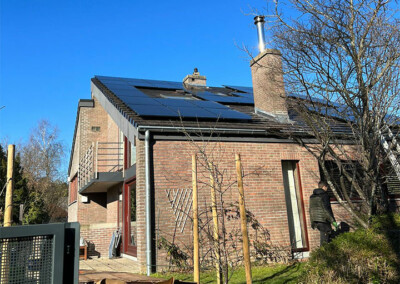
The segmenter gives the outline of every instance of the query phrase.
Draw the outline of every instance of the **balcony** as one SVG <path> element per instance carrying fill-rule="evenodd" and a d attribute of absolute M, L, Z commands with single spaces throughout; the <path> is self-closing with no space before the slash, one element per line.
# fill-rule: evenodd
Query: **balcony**
<path fill-rule="evenodd" d="M 85 154 L 81 159 L 79 163 L 78 178 L 78 183 L 79 193 L 84 195 L 94 193 L 106 192 L 111 187 L 123 181 L 123 143 L 115 142 L 96 142 L 91 144 Z"/>

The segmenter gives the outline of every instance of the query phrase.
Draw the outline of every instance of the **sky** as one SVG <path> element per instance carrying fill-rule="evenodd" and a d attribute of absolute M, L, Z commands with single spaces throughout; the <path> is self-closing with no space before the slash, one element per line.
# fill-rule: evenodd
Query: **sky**
<path fill-rule="evenodd" d="M 252 7 L 261 11 L 267 2 L 261 0 L 199 1 L 130 1 L 74 0 L 64 1 L 26 0 L 0 0 L 0 109 L 0 142 L 19 144 L 28 140 L 30 133 L 40 120 L 45 119 L 58 128 L 60 140 L 64 143 L 69 151 L 72 143 L 78 100 L 90 98 L 90 79 L 96 75 L 175 81 L 180 81 L 197 66 L 201 75 L 206 75 L 208 86 L 234 85 L 251 86 L 251 75 L 249 65 L 249 56 L 239 48 L 244 45 L 256 53 L 257 41 L 257 33 L 253 22 Z"/>

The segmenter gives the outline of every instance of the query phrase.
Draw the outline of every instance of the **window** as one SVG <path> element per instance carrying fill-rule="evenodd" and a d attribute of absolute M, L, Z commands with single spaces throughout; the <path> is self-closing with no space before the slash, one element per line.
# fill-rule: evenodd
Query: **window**
<path fill-rule="evenodd" d="M 290 239 L 292 250 L 297 252 L 302 251 L 308 251 L 308 241 L 306 225 L 305 220 L 305 214 L 303 201 L 301 184 L 299 170 L 298 165 L 298 161 L 282 161 L 282 167 L 284 187 L 287 211 Z"/>
<path fill-rule="evenodd" d="M 100 132 L 100 126 L 92 126 L 91 128 L 92 132 Z"/>
<path fill-rule="evenodd" d="M 136 162 L 136 139 L 132 142 L 134 143 L 130 142 L 125 136 L 124 142 L 125 152 L 125 169 L 132 167 Z"/>

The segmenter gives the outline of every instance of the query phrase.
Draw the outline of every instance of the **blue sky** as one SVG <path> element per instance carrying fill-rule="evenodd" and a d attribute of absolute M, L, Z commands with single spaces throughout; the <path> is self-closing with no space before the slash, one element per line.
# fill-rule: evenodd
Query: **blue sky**
<path fill-rule="evenodd" d="M 257 37 L 252 15 L 245 15 L 253 6 L 261 10 L 266 1 L 231 0 L 227 1 L 95 1 L 90 0 L 56 1 L 33 0 L 25 1 L 0 0 L 0 107 L 5 106 L 0 112 L 0 139 L 17 144 L 27 140 L 30 132 L 40 119 L 46 119 L 59 128 L 60 138 L 69 148 L 72 141 L 78 100 L 90 98 L 90 79 L 95 75 L 115 76 L 176 81 L 180 81 L 197 67 L 202 75 L 207 76 L 209 86 L 217 86 L 225 84 L 251 86 L 251 77 L 248 56 L 237 47 L 244 45 L 256 51 Z"/>

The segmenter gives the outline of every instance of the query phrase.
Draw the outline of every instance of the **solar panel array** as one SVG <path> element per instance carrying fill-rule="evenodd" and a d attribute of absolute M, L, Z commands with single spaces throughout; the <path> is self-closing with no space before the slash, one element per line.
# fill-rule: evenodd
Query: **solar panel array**
<path fill-rule="evenodd" d="M 232 109 L 220 103 L 235 104 L 254 104 L 252 93 L 241 93 L 244 91 L 237 89 L 233 89 L 240 92 L 229 92 L 233 95 L 203 91 L 186 90 L 200 100 L 191 100 L 168 98 L 156 98 L 148 95 L 135 87 L 160 89 L 185 90 L 182 83 L 163 81 L 133 79 L 113 77 L 96 76 L 97 79 L 125 103 L 131 109 L 140 116 L 147 117 L 163 117 L 207 119 L 240 120 L 251 120 L 251 116 Z"/>

